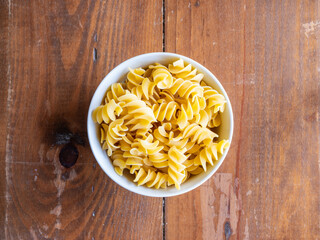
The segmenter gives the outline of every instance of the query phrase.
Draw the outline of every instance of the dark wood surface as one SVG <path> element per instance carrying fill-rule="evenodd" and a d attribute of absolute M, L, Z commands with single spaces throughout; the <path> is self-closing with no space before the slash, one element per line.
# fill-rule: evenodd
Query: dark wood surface
<path fill-rule="evenodd" d="M 314 1 L 168 1 L 34 1 L 1 0 L 0 15 L 1 32 L 0 37 L 0 102 L 0 162 L 3 166 L 0 171 L 0 239 L 219 239 L 320 239 L 320 44 L 320 1 Z M 113 183 L 102 171 L 91 153 L 86 134 L 86 116 L 91 97 L 103 77 L 119 63 L 138 54 L 156 51 L 176 52 L 192 58 L 210 69 L 219 79 L 227 91 L 233 107 L 235 122 L 234 136 L 228 156 L 216 174 L 199 188 L 181 196 L 163 199 L 143 197 L 129 192 Z M 62 148 L 79 156 L 75 165 L 68 169 L 60 165 L 59 156 Z"/>
<path fill-rule="evenodd" d="M 89 104 L 95 89 L 106 74 L 117 65 L 128 58 L 145 52 L 162 51 L 162 1 L 147 1 L 141 2 L 115 1 L 10 1 L 1 4 L 8 9 L 3 11 L 9 13 L 7 28 L 3 28 L 4 32 L 9 35 L 5 55 L 7 60 L 5 72 L 7 79 L 3 81 L 6 90 L 2 99 L 7 111 L 3 117 L 8 126 L 0 125 L 4 134 L 5 154 L 4 162 L 6 185 L 1 196 L 5 211 L 2 238 L 14 239 L 147 239 L 152 236 L 156 239 L 162 239 L 162 199 L 143 197 L 127 191 L 118 186 L 105 175 L 96 162 L 91 152 L 86 135 L 86 120 Z M 75 136 L 72 141 L 79 153 L 78 161 L 72 168 L 66 169 L 59 163 L 59 152 L 65 145 L 70 135 Z"/>

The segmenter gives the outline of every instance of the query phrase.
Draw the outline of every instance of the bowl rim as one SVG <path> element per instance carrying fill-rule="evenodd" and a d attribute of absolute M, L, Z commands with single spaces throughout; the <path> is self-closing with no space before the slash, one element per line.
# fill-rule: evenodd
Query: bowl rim
<path fill-rule="evenodd" d="M 234 121 L 232 108 L 230 100 L 225 90 L 220 82 L 214 74 L 200 63 L 188 57 L 184 56 L 180 54 L 168 52 L 151 52 L 138 55 L 128 59 L 122 62 L 110 71 L 102 80 L 96 89 L 91 99 L 90 104 L 88 109 L 87 124 L 87 131 L 89 143 L 92 152 L 96 160 L 102 169 L 108 177 L 112 179 L 115 183 L 128 190 L 137 194 L 152 197 L 170 197 L 180 195 L 188 192 L 198 187 L 208 180 L 219 168 L 223 162 L 231 146 L 234 128 Z M 229 137 L 230 146 L 226 150 L 212 170 L 207 175 L 197 182 L 190 187 L 172 192 L 167 192 L 163 190 L 148 188 L 144 186 L 140 186 L 134 185 L 134 188 L 120 182 L 113 178 L 111 174 L 107 174 L 110 169 L 106 169 L 104 165 L 99 161 L 103 161 L 98 156 L 93 147 L 93 137 L 95 137 L 93 132 L 97 130 L 91 128 L 89 123 L 93 121 L 92 119 L 93 100 L 99 97 L 98 93 L 98 89 L 104 87 L 105 83 L 110 75 L 115 72 L 120 70 L 125 66 L 127 69 L 127 63 L 138 59 L 147 57 L 151 58 L 160 55 L 171 57 L 180 58 L 193 66 L 197 65 L 201 67 L 205 72 L 206 75 L 213 79 L 215 83 L 219 86 L 219 93 L 222 93 L 226 99 L 226 106 L 229 110 L 230 124 L 230 128 L 228 133 Z M 155 190 L 153 191 L 148 191 L 148 193 L 145 192 L 146 188 L 149 190 Z M 111 83 L 107 84 L 108 88 L 111 86 Z M 112 160 L 107 156 L 108 160 Z M 114 171 L 114 168 L 111 169 Z M 151 62 L 151 64 L 155 62 Z"/>

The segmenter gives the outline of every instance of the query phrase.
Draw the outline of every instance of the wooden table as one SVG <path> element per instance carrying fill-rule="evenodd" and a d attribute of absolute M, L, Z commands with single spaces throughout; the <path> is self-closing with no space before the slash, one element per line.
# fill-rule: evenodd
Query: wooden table
<path fill-rule="evenodd" d="M 0 100 L 0 159 L 2 166 L 0 172 L 0 239 L 170 239 L 320 239 L 320 76 L 320 1 L 272 1 L 264 0 L 212 1 L 208 0 L 188 1 L 154 0 L 146 1 L 47 1 L 1 0 L 0 20 L 1 28 L 0 61 L 1 77 Z M 233 106 L 235 122 L 234 138 L 228 155 L 218 172 L 202 186 L 182 196 L 162 199 L 139 196 L 118 186 L 106 176 L 93 157 L 86 134 L 86 119 L 89 103 L 96 88 L 104 76 L 122 61 L 139 54 L 157 51 L 175 52 L 191 57 L 211 70 L 220 80 L 228 93 Z M 68 170 L 60 165 L 59 156 L 62 148 L 67 155 L 79 153 L 76 164 Z"/>

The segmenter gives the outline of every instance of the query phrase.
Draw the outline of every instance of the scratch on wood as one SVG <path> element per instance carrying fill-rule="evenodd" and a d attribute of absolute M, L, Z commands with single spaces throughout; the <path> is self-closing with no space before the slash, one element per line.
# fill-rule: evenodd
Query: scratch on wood
<path fill-rule="evenodd" d="M 11 4 L 12 6 L 11 0 L 8 0 L 8 11 L 10 17 L 11 15 Z"/>
<path fill-rule="evenodd" d="M 41 235 L 42 236 L 46 238 L 47 240 L 49 237 L 47 233 L 46 233 L 49 227 L 47 226 L 49 225 L 44 224 L 41 230 L 41 227 L 38 228 L 38 230 Z M 43 228 L 44 231 L 42 231 Z"/>
<path fill-rule="evenodd" d="M 245 235 L 244 240 L 249 240 L 249 231 L 248 220 L 246 217 L 246 222 L 244 235 L 244 237 Z"/>
<path fill-rule="evenodd" d="M 77 176 L 76 170 L 74 168 L 70 171 L 69 178 L 70 181 L 75 179 Z"/>
<path fill-rule="evenodd" d="M 314 34 L 316 30 L 319 30 L 320 26 L 320 22 L 319 20 L 317 21 L 313 21 L 303 24 L 302 25 L 304 29 L 304 30 L 305 35 L 308 39 L 309 35 Z"/>
<path fill-rule="evenodd" d="M 41 163 L 45 162 L 43 160 L 45 153 L 45 149 L 44 151 L 45 146 L 46 145 L 42 143 L 40 146 L 40 148 L 38 152 L 39 160 L 40 158 L 40 163 Z"/>
<path fill-rule="evenodd" d="M 240 188 L 239 184 L 239 180 L 237 177 L 235 180 L 235 184 L 234 188 L 231 184 L 230 191 L 230 220 L 231 226 L 234 231 L 235 232 L 232 234 L 236 234 L 236 230 L 238 229 L 238 225 L 240 216 L 241 208 L 242 210 L 241 203 L 241 194 L 237 195 L 237 191 L 235 190 Z M 239 191 L 240 193 L 240 190 Z"/>
<path fill-rule="evenodd" d="M 7 239 L 8 217 L 8 212 L 10 196 L 9 191 L 9 186 L 11 185 L 10 176 L 9 178 L 10 170 L 9 172 L 10 162 L 11 143 L 11 138 L 8 132 L 6 139 L 6 150 L 5 161 L 6 167 L 5 165 L 6 183 L 6 192 L 5 196 L 6 200 L 6 204 L 5 221 L 5 234 Z M 8 131 L 11 129 L 10 122 L 9 120 L 8 123 L 8 128 L 7 126 Z"/>
<path fill-rule="evenodd" d="M 83 28 L 83 26 L 80 19 L 79 15 L 78 14 L 78 19 L 79 25 L 81 28 L 82 30 Z"/>
<path fill-rule="evenodd" d="M 59 199 L 64 190 L 65 186 L 65 180 L 64 182 L 61 178 L 61 173 L 62 173 L 60 164 L 59 163 L 55 156 L 54 162 L 54 166 L 55 168 L 54 173 L 56 174 L 56 178 L 54 180 L 54 185 L 56 186 L 57 190 L 57 195 L 58 199 Z M 58 152 L 57 150 L 56 153 Z"/>
<path fill-rule="evenodd" d="M 38 240 L 37 236 L 35 232 L 31 226 L 29 230 L 29 231 L 31 235 L 33 240 Z"/>
<path fill-rule="evenodd" d="M 223 173 L 219 174 L 216 174 L 214 178 L 214 182 L 217 189 L 218 189 L 226 195 L 229 195 L 230 187 L 232 179 L 232 174 L 230 173 Z"/>
<path fill-rule="evenodd" d="M 54 227 L 54 228 L 59 229 L 61 229 L 61 223 L 59 219 L 57 219 L 55 224 Z"/>
<path fill-rule="evenodd" d="M 218 222 L 217 229 L 217 237 L 218 239 L 222 238 L 224 230 L 224 225 L 226 220 L 229 219 L 230 225 L 232 230 L 232 234 L 235 234 L 237 232 L 239 217 L 239 211 L 241 211 L 241 196 L 237 197 L 232 181 L 232 173 L 222 173 L 220 174 L 216 174 L 214 178 L 214 182 L 217 189 L 221 191 L 220 198 L 220 202 Z M 235 178 L 235 188 L 239 188 L 239 181 Z"/>
<path fill-rule="evenodd" d="M 43 228 L 46 232 L 48 229 L 48 225 L 44 224 L 43 227 Z"/>
<path fill-rule="evenodd" d="M 202 217 L 202 219 L 207 219 L 209 215 L 213 220 L 216 216 L 217 216 L 214 205 L 215 199 L 214 190 L 212 185 L 210 184 L 209 184 L 205 187 L 200 188 L 200 199 L 201 203 L 200 206 Z M 211 221 L 202 221 L 202 234 L 204 238 L 208 238 L 210 236 L 216 236 L 216 231 L 215 226 L 213 226 Z M 208 209 L 207 205 L 211 207 Z"/>
<path fill-rule="evenodd" d="M 13 91 L 11 73 L 11 65 L 9 60 L 8 59 L 7 75 L 8 87 L 7 100 L 7 104 L 6 108 L 8 116 L 7 126 L 6 145 L 5 163 L 6 185 L 6 191 L 5 195 L 6 201 L 5 222 L 5 236 L 7 239 L 8 229 L 8 212 L 10 196 L 9 191 L 9 187 L 11 186 L 10 175 L 9 177 L 10 171 L 9 172 L 10 165 L 10 161 L 12 149 L 11 150 L 12 143 L 11 130 L 12 132 L 11 121 L 11 110 L 13 103 Z M 9 17 L 11 17 L 11 0 L 9 0 L 8 5 Z M 7 56 L 9 56 L 9 42 L 8 40 L 7 47 Z M 10 28 L 8 23 L 8 39 L 10 39 Z"/>
<path fill-rule="evenodd" d="M 256 225 L 257 227 L 258 225 L 258 220 L 256 210 L 254 207 L 253 211 L 254 209 L 254 217 Z"/>
<path fill-rule="evenodd" d="M 217 189 L 221 191 L 220 198 L 220 204 L 218 214 L 219 214 L 218 218 L 216 239 L 221 239 L 224 234 L 224 225 L 225 221 L 229 216 L 228 210 L 229 200 L 229 190 L 228 190 L 231 184 L 232 174 L 228 174 L 222 173 L 224 174 L 217 174 L 215 177 L 214 181 Z M 226 183 L 229 182 L 229 184 Z"/>
<path fill-rule="evenodd" d="M 50 214 L 56 215 L 58 218 L 60 216 L 62 209 L 62 208 L 61 204 L 58 204 L 55 208 L 50 211 Z"/>
<path fill-rule="evenodd" d="M 248 196 L 252 194 L 252 191 L 250 189 L 246 194 L 246 196 Z"/>
<path fill-rule="evenodd" d="M 60 198 L 64 190 L 65 186 L 65 180 L 64 182 L 61 178 L 62 173 L 61 166 L 59 163 L 58 157 L 59 153 L 59 148 L 57 148 L 54 155 L 54 161 L 53 159 L 54 167 L 54 174 L 56 174 L 56 178 L 54 180 L 54 185 L 56 186 L 57 190 L 57 205 L 54 209 L 50 211 L 50 214 L 52 214 L 56 215 L 56 219 L 55 226 L 53 226 L 57 229 L 61 229 L 60 215 L 62 210 L 61 201 L 61 199 Z"/>

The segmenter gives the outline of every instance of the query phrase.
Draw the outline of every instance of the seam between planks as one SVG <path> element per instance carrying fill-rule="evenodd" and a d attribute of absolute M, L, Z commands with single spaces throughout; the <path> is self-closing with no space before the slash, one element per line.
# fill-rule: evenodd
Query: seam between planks
<path fill-rule="evenodd" d="M 164 52 L 166 51 L 165 44 L 165 20 L 166 22 L 165 15 L 165 0 L 162 0 L 162 20 L 163 26 L 162 24 L 163 29 L 162 34 L 162 51 Z M 165 206 L 166 201 L 165 197 L 163 197 L 162 206 L 162 232 L 163 230 L 162 239 L 165 240 L 166 238 L 166 223 Z"/>
<path fill-rule="evenodd" d="M 243 32 L 243 48 L 244 46 L 243 53 L 243 71 L 242 94 L 240 116 L 239 135 L 239 141 L 240 141 L 241 141 L 242 131 L 243 109 L 244 105 L 244 90 L 246 74 L 246 64 L 245 66 L 246 60 L 246 0 L 244 2 L 244 13 Z M 240 170 L 240 142 L 238 144 L 238 146 L 236 160 L 236 178 L 239 179 Z M 239 211 L 239 213 L 237 225 L 237 240 L 239 240 L 240 236 L 240 225 L 241 211 Z M 236 194 L 238 198 L 240 194 L 240 187 L 238 186 L 236 190 Z"/>
<path fill-rule="evenodd" d="M 165 0 L 163 0 L 162 3 L 162 17 L 163 29 L 162 34 L 163 32 L 162 37 L 162 51 L 165 52 Z"/>

